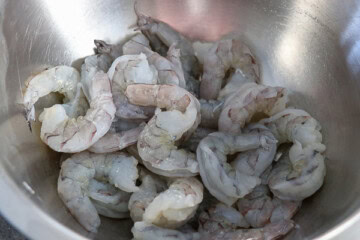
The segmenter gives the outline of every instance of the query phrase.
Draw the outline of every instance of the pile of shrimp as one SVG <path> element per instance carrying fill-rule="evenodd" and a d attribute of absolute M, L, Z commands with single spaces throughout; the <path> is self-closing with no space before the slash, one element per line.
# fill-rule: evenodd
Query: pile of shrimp
<path fill-rule="evenodd" d="M 136 32 L 125 44 L 111 44 L 101 40 L 95 40 L 96 51 L 94 55 L 86 57 L 80 71 L 67 65 L 49 68 L 28 79 L 24 96 L 25 115 L 31 131 L 31 123 L 37 119 L 41 122 L 40 139 L 55 151 L 65 153 L 67 157 L 62 163 L 57 185 L 59 196 L 76 220 L 88 231 L 96 233 L 101 223 L 100 215 L 120 219 L 131 218 L 134 222 L 132 232 L 136 240 L 205 239 L 244 239 L 272 240 L 286 235 L 296 226 L 292 219 L 300 207 L 303 200 L 311 196 L 322 186 L 325 175 L 325 158 L 320 123 L 305 111 L 288 106 L 289 91 L 282 87 L 261 85 L 260 68 L 253 54 L 238 36 L 231 34 L 212 44 L 202 55 L 196 52 L 191 41 L 167 24 L 135 11 L 138 17 Z M 64 96 L 63 102 L 44 109 L 37 118 L 35 104 L 40 98 L 56 91 Z"/>

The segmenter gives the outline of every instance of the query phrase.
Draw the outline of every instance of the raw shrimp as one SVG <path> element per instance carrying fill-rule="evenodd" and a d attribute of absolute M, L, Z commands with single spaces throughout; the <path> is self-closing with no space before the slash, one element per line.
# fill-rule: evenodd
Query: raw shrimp
<path fill-rule="evenodd" d="M 230 75 L 224 88 L 220 91 L 218 99 L 225 99 L 229 96 L 230 96 L 234 93 L 240 88 L 241 88 L 243 84 L 251 82 L 254 83 L 259 83 L 259 79 L 255 72 L 251 67 L 245 67 L 242 69 L 235 69 L 235 71 Z"/>
<path fill-rule="evenodd" d="M 202 77 L 200 88 L 200 97 L 207 100 L 212 99 L 217 99 L 224 79 L 226 75 L 226 72 L 232 68 L 245 69 L 252 69 L 253 73 L 258 76 L 258 66 L 255 62 L 254 58 L 251 53 L 248 47 L 243 44 L 239 39 L 235 37 L 231 37 L 230 39 L 223 39 L 215 43 L 208 51 L 205 55 L 204 60 L 203 66 L 204 70 Z"/>
<path fill-rule="evenodd" d="M 107 55 L 112 58 L 113 61 L 115 59 L 122 55 L 122 46 L 119 44 L 110 44 L 102 40 L 94 40 L 94 42 L 96 46 L 96 52 L 99 54 Z"/>
<path fill-rule="evenodd" d="M 225 101 L 219 100 L 208 100 L 200 99 L 201 109 L 201 121 L 200 125 L 201 127 L 217 129 L 218 127 L 218 122 L 222 109 L 224 102 Z"/>
<path fill-rule="evenodd" d="M 106 74 L 102 72 L 97 72 L 88 84 L 90 100 L 90 107 L 87 111 L 85 116 L 80 116 L 77 118 L 70 118 L 67 114 L 66 110 L 63 105 L 58 104 L 44 110 L 40 115 L 39 119 L 42 123 L 40 138 L 54 150 L 60 152 L 79 152 L 87 149 L 107 133 L 113 121 L 115 113 L 115 106 L 112 98 L 110 82 Z M 50 81 L 61 82 L 61 78 L 53 77 Z M 37 87 L 42 89 L 45 87 L 40 85 Z"/>
<path fill-rule="evenodd" d="M 256 149 L 260 147 L 268 148 L 272 146 L 274 140 L 264 133 L 252 133 L 239 135 L 235 135 L 219 132 L 210 134 L 200 142 L 197 151 L 197 159 L 199 163 L 200 174 L 204 184 L 213 196 L 214 196 L 220 201 L 230 206 L 238 200 L 250 192 L 261 182 L 259 177 L 244 174 L 233 168 L 231 166 L 227 161 L 226 155 L 244 151 Z"/>
<path fill-rule="evenodd" d="M 279 141 L 279 144 L 286 142 L 294 142 L 288 153 L 283 154 L 283 158 L 275 165 L 269 177 L 269 186 L 272 192 L 281 199 L 288 200 L 300 201 L 312 195 L 322 186 L 326 171 L 324 160 L 326 159 L 322 154 L 326 148 L 322 141 L 321 127 L 319 123 L 306 112 L 298 109 L 287 109 L 267 119 L 261 121 L 264 125 L 268 127 Z"/>
<path fill-rule="evenodd" d="M 288 101 L 288 95 L 286 89 L 278 87 L 273 87 L 261 85 L 254 83 L 246 83 L 234 94 L 226 99 L 224 106 L 219 119 L 219 130 L 224 132 L 235 133 L 240 133 L 245 124 L 250 122 L 256 113 L 262 113 L 270 116 L 283 110 L 284 110 Z"/>
<path fill-rule="evenodd" d="M 145 54 L 150 65 L 154 67 L 158 72 L 158 84 L 174 84 L 184 88 L 186 87 L 186 84 L 182 67 L 180 63 L 180 55 L 179 50 L 172 46 L 168 50 L 166 58 L 155 52 L 153 52 L 147 42 L 144 40 L 145 36 L 141 34 L 137 34 L 124 45 L 123 50 L 124 54 Z"/>
<path fill-rule="evenodd" d="M 244 197 L 237 202 L 237 207 L 240 212 L 245 218 L 248 223 L 254 228 L 263 227 L 270 222 L 273 223 L 285 220 L 290 220 L 295 214 L 299 208 L 302 202 L 284 201 L 277 198 L 272 199 L 270 196 L 270 191 L 267 185 L 258 185 L 254 190 L 254 191 Z"/>
<path fill-rule="evenodd" d="M 149 205 L 159 193 L 165 191 L 167 187 L 166 181 L 142 168 L 140 168 L 140 175 L 139 179 L 141 180 L 141 184 L 139 187 L 139 191 L 133 193 L 130 198 L 128 205 L 128 209 L 130 210 L 130 216 L 134 222 L 141 221 L 143 220 L 143 215 L 146 209 Z"/>
<path fill-rule="evenodd" d="M 148 39 L 144 34 L 138 33 L 132 37 L 123 45 L 122 50 L 124 55 L 136 55 L 138 54 L 147 52 L 150 48 L 150 44 Z M 167 48 L 165 53 L 166 55 L 167 50 Z"/>
<path fill-rule="evenodd" d="M 200 70 L 199 63 L 194 53 L 195 52 L 192 44 L 186 37 L 182 36 L 179 32 L 175 31 L 172 27 L 165 23 L 144 15 L 138 12 L 135 5 L 135 11 L 138 17 L 138 21 L 137 24 L 140 30 L 146 33 L 146 35 L 154 35 L 163 43 L 168 47 L 172 46 L 174 43 L 176 48 L 180 49 L 181 59 L 183 70 L 190 75 L 197 77 Z M 154 44 L 159 45 L 156 41 Z M 152 40 L 153 38 L 149 38 Z"/>
<path fill-rule="evenodd" d="M 99 214 L 107 217 L 114 218 L 128 218 L 129 216 L 128 204 L 131 194 L 123 191 L 119 189 L 108 183 L 98 181 L 94 179 L 90 179 L 89 188 L 88 190 L 90 199 Z"/>
<path fill-rule="evenodd" d="M 99 153 L 103 153 L 116 152 L 136 143 L 141 132 L 144 128 L 145 124 L 144 122 L 143 124 L 141 124 L 137 127 L 129 130 L 118 132 L 109 132 L 103 137 L 94 144 L 88 149 L 90 152 Z"/>
<path fill-rule="evenodd" d="M 212 129 L 204 128 L 198 127 L 200 128 L 197 128 L 188 140 L 181 144 L 181 148 L 182 147 L 191 151 L 192 152 L 196 152 L 196 150 L 201 140 L 207 136 L 211 133 L 216 132 L 216 130 Z"/>
<path fill-rule="evenodd" d="M 24 96 L 23 103 L 25 107 L 26 120 L 30 123 L 31 121 L 35 121 L 35 110 L 34 105 L 40 98 L 49 94 L 52 92 L 59 92 L 65 96 L 64 103 L 69 103 L 73 101 L 76 97 L 78 88 L 78 84 L 80 83 L 80 76 L 79 72 L 75 69 L 71 67 L 65 66 L 58 66 L 53 68 L 48 69 L 36 75 L 31 77 L 27 82 L 27 87 L 25 91 Z"/>
<path fill-rule="evenodd" d="M 264 126 L 259 124 L 255 124 L 248 127 L 245 131 L 245 133 L 256 133 L 266 135 L 272 141 L 266 148 L 262 147 L 257 148 L 257 149 L 239 153 L 236 158 L 232 161 L 231 166 L 238 171 L 242 173 L 247 175 L 260 177 L 263 173 L 272 163 L 274 159 L 276 153 L 277 147 L 277 141 L 271 131 Z"/>
<path fill-rule="evenodd" d="M 252 192 L 241 199 L 237 203 L 237 207 L 240 212 L 244 216 L 246 220 L 252 227 L 256 228 L 265 226 L 270 220 L 274 207 L 272 203 L 272 200 L 269 195 L 270 191 L 266 185 L 258 185 Z"/>
<path fill-rule="evenodd" d="M 197 99 L 187 91 L 175 85 L 152 85 L 139 84 L 135 85 L 130 85 L 125 91 L 130 103 L 142 106 L 154 106 L 158 107 L 155 116 L 150 120 L 141 133 L 138 140 L 138 149 L 144 165 L 151 171 L 163 176 L 174 177 L 184 177 L 197 175 L 199 170 L 195 155 L 183 149 L 179 149 L 174 145 L 185 136 L 190 136 L 200 123 L 200 105 Z"/>
<path fill-rule="evenodd" d="M 132 232 L 134 236 L 134 240 L 199 240 L 200 238 L 200 234 L 196 232 L 183 232 L 179 230 L 169 229 L 159 227 L 150 223 L 142 222 L 135 222 L 133 229 L 132 227 Z"/>
<path fill-rule="evenodd" d="M 288 233 L 294 228 L 294 222 L 286 220 L 278 222 L 274 223 L 271 223 L 262 228 L 252 229 L 227 229 L 209 233 L 205 232 L 200 232 L 201 236 L 200 240 L 259 240 L 274 240 L 286 235 Z"/>
<path fill-rule="evenodd" d="M 143 217 L 144 221 L 161 227 L 170 228 L 176 228 L 185 224 L 188 220 L 194 216 L 199 205 L 203 199 L 203 186 L 200 181 L 193 177 L 188 178 L 180 178 L 170 179 L 168 184 L 169 188 L 155 197 L 145 210 Z"/>
<path fill-rule="evenodd" d="M 247 228 L 249 227 L 249 223 L 245 219 L 243 215 L 234 208 L 224 205 L 225 204 L 218 203 L 200 214 L 199 219 L 200 232 L 215 232 L 218 230 L 226 229 Z"/>
<path fill-rule="evenodd" d="M 116 116 L 123 119 L 147 119 L 152 116 L 154 112 L 154 108 L 144 107 L 134 105 L 129 103 L 124 93 L 128 85 L 136 83 L 157 84 L 157 72 L 154 67 L 150 66 L 144 54 L 138 55 L 125 55 L 118 58 L 114 61 L 108 73 L 109 78 L 112 79 L 112 90 L 115 106 L 116 104 Z"/>
<path fill-rule="evenodd" d="M 90 96 L 88 87 L 91 85 L 90 83 L 97 72 L 101 71 L 106 73 L 109 69 L 111 65 L 112 61 L 111 57 L 105 54 L 99 54 L 97 55 L 93 55 L 85 58 L 84 62 L 81 68 L 81 81 L 86 98 L 90 101 Z"/>
<path fill-rule="evenodd" d="M 70 211 L 85 229 L 92 232 L 96 232 L 100 224 L 100 219 L 96 210 L 96 209 L 89 199 L 89 186 L 92 179 L 104 182 L 108 182 L 121 190 L 128 192 L 133 192 L 138 190 L 138 187 L 136 187 L 135 182 L 138 176 L 137 167 L 137 160 L 123 153 L 101 154 L 93 154 L 85 151 L 80 153 L 75 154 L 70 158 L 63 162 L 58 180 L 58 192 L 61 199 Z"/>

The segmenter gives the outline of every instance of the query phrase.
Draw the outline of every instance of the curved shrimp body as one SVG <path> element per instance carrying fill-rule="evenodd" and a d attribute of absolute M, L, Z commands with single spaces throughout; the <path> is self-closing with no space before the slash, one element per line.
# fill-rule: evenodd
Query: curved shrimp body
<path fill-rule="evenodd" d="M 200 99 L 201 109 L 201 121 L 200 125 L 201 127 L 217 129 L 218 127 L 218 123 L 221 112 L 223 107 L 224 101 L 222 100 L 208 100 Z"/>
<path fill-rule="evenodd" d="M 140 54 L 138 55 L 125 55 L 118 58 L 114 61 L 111 67 L 108 72 L 108 76 L 112 81 L 112 92 L 114 96 L 114 102 L 116 106 L 116 116 L 123 119 L 147 119 L 152 116 L 154 112 L 154 108 L 144 107 L 134 105 L 128 102 L 128 100 L 124 94 L 127 86 L 131 84 L 143 83 L 150 84 L 156 84 L 158 75 L 157 71 L 154 67 L 150 66 L 144 54 Z"/>
<path fill-rule="evenodd" d="M 197 159 L 199 163 L 200 174 L 204 184 L 213 196 L 217 198 L 220 201 L 230 206 L 238 200 L 253 190 L 261 182 L 258 177 L 244 174 L 233 168 L 231 166 L 227 161 L 226 155 L 244 151 L 256 149 L 260 147 L 268 148 L 275 141 L 263 133 L 254 133 L 238 135 L 227 134 L 220 132 L 210 134 L 200 142 L 197 151 Z"/>
<path fill-rule="evenodd" d="M 175 85 L 152 85 L 138 84 L 136 85 L 131 85 L 127 88 L 126 93 L 130 103 L 142 106 L 154 106 L 158 107 L 154 117 L 150 120 L 141 133 L 138 140 L 138 150 L 145 166 L 151 171 L 163 176 L 174 177 L 184 177 L 198 175 L 198 164 L 194 154 L 183 149 L 179 149 L 175 146 L 183 137 L 188 136 L 196 129 L 200 122 L 200 105 L 197 99 L 187 91 Z"/>
<path fill-rule="evenodd" d="M 128 208 L 130 211 L 130 216 L 134 222 L 143 221 L 143 216 L 146 209 L 158 194 L 166 190 L 167 186 L 166 181 L 153 174 L 142 168 L 140 170 L 140 176 L 141 184 L 139 187 L 139 191 L 135 192 L 132 194 L 128 203 Z"/>
<path fill-rule="evenodd" d="M 141 124 L 137 127 L 129 130 L 117 132 L 109 132 L 106 134 L 99 140 L 88 149 L 90 152 L 99 153 L 107 153 L 119 151 L 127 147 L 136 143 L 140 134 L 144 128 L 145 124 Z"/>
<path fill-rule="evenodd" d="M 52 92 L 59 92 L 65 96 L 64 102 L 70 102 L 75 98 L 77 91 L 77 87 L 80 81 L 80 76 L 79 72 L 75 69 L 71 67 L 65 66 L 56 66 L 58 67 L 51 68 L 31 77 L 27 82 L 27 87 L 25 91 L 23 99 L 23 103 L 25 108 L 26 118 L 28 122 L 35 121 L 35 110 L 34 105 L 40 98 L 49 94 Z"/>
<path fill-rule="evenodd" d="M 257 113 L 263 113 L 270 116 L 285 109 L 288 99 L 288 95 L 286 89 L 278 87 L 272 87 L 250 83 L 246 83 L 235 93 L 226 99 L 224 106 L 219 118 L 219 130 L 225 132 L 236 133 L 240 133 L 245 124 L 250 122 L 253 116 Z"/>
<path fill-rule="evenodd" d="M 185 224 L 189 219 L 193 217 L 199 205 L 203 199 L 203 185 L 196 178 L 190 177 L 192 178 L 180 178 L 170 179 L 168 189 L 156 196 L 145 210 L 143 217 L 144 221 L 161 227 L 170 228 L 176 228 Z"/>
<path fill-rule="evenodd" d="M 290 149 L 288 154 L 284 154 L 283 158 L 275 165 L 269 177 L 269 187 L 274 194 L 281 199 L 288 200 L 300 201 L 312 195 L 322 186 L 326 171 L 324 160 L 326 159 L 322 154 L 326 148 L 322 142 L 321 125 L 305 111 L 296 109 L 287 109 L 269 118 L 260 121 L 270 129 L 280 142 L 278 143 L 290 142 L 294 143 Z"/>
<path fill-rule="evenodd" d="M 89 189 L 90 184 L 93 179 L 98 181 L 107 182 L 124 191 L 129 192 L 137 191 L 139 187 L 136 187 L 135 182 L 138 176 L 136 165 L 138 160 L 123 153 L 105 154 L 93 154 L 85 151 L 74 155 L 62 163 L 60 174 L 58 180 L 58 192 L 61 199 L 70 211 L 85 229 L 92 232 L 96 232 L 100 224 L 100 219 L 95 207 L 91 202 L 89 198 L 89 194 L 94 197 L 94 192 Z M 122 174 L 124 169 L 127 169 L 126 174 Z M 100 198 L 102 202 L 104 202 L 104 198 Z M 91 189 L 95 189 L 93 185 Z M 100 200 L 98 198 L 94 200 Z"/>
<path fill-rule="evenodd" d="M 75 152 L 79 152 L 87 149 L 107 133 L 113 121 L 115 113 L 115 106 L 112 97 L 110 82 L 106 74 L 101 72 L 97 72 L 88 85 L 90 101 L 90 106 L 85 115 L 77 118 L 71 118 L 67 115 L 66 110 L 63 105 L 58 104 L 44 110 L 38 119 L 42 122 L 40 137 L 49 147 L 58 152 L 67 152 L 71 153 Z"/>
<path fill-rule="evenodd" d="M 218 99 L 225 99 L 233 94 L 238 91 L 238 89 L 242 87 L 245 83 L 257 83 L 259 82 L 259 78 L 254 71 L 253 72 L 250 64 L 249 66 L 247 66 L 242 69 L 237 68 L 230 76 L 227 80 L 225 87 L 221 89 Z"/>
<path fill-rule="evenodd" d="M 133 229 L 132 227 L 132 232 L 134 236 L 134 240 L 199 240 L 200 238 L 200 234 L 196 232 L 183 232 L 179 230 L 169 229 L 159 227 L 150 223 L 142 222 L 135 222 Z"/>
<path fill-rule="evenodd" d="M 277 198 L 272 199 L 270 196 L 270 192 L 269 188 L 265 185 L 258 185 L 254 190 L 254 191 L 238 201 L 237 203 L 237 207 L 240 212 L 244 217 L 249 224 L 254 228 L 263 227 L 270 222 L 273 223 L 285 220 L 290 220 L 295 215 L 301 204 L 301 202 L 288 201 L 284 201 Z"/>
<path fill-rule="evenodd" d="M 81 68 L 81 81 L 83 88 L 84 93 L 88 101 L 90 101 L 90 93 L 89 86 L 91 86 L 91 82 L 96 73 L 100 72 L 101 71 L 106 73 L 109 69 L 111 65 L 112 61 L 111 57 L 110 57 L 106 54 L 96 54 L 98 55 L 93 55 L 85 58 L 84 62 Z"/>
<path fill-rule="evenodd" d="M 186 87 L 186 84 L 183 71 L 180 60 L 180 55 L 179 50 L 172 45 L 167 52 L 167 57 L 164 57 L 157 53 L 151 50 L 149 45 L 144 39 L 148 41 L 143 34 L 137 34 L 124 45 L 123 50 L 124 54 L 145 54 L 150 65 L 154 67 L 158 72 L 158 84 L 171 84 L 178 85 L 184 88 Z"/>
<path fill-rule="evenodd" d="M 233 161 L 232 160 L 231 166 L 240 172 L 248 175 L 260 177 L 264 173 L 267 168 L 271 166 L 275 156 L 277 148 L 277 141 L 271 131 L 262 125 L 258 124 L 255 124 L 248 127 L 245 131 L 245 133 L 255 133 L 262 134 L 266 136 L 271 139 L 270 144 L 266 147 L 260 147 L 254 150 L 251 150 L 244 152 L 239 153 Z"/>
<path fill-rule="evenodd" d="M 223 39 L 215 43 L 208 51 L 205 55 L 203 67 L 204 71 L 202 77 L 200 88 L 200 97 L 204 99 L 217 99 L 219 95 L 221 88 L 224 77 L 225 79 L 226 72 L 232 68 L 246 69 L 250 69 L 256 73 L 253 74 L 259 73 L 258 67 L 256 63 L 254 64 L 254 59 L 248 47 L 243 44 L 239 39 L 233 38 L 228 39 Z"/>
<path fill-rule="evenodd" d="M 219 203 L 207 210 L 201 213 L 199 217 L 199 232 L 215 232 L 219 230 L 228 229 L 245 228 L 249 228 L 249 224 L 245 219 L 243 215 L 234 208 L 226 205 Z"/>
<path fill-rule="evenodd" d="M 141 33 L 137 33 L 132 37 L 123 45 L 122 50 L 124 55 L 136 55 L 138 54 L 147 52 L 150 48 L 151 49 L 149 40 L 148 39 L 145 35 Z M 167 51 L 166 49 L 166 51 L 165 54 Z"/>
<path fill-rule="evenodd" d="M 234 229 L 220 230 L 215 232 L 209 233 L 201 233 L 201 240 L 250 240 L 248 239 L 255 240 L 274 240 L 286 235 L 288 233 L 294 228 L 294 222 L 285 220 L 286 221 L 275 222 L 277 223 L 271 223 L 262 228 L 250 229 Z"/>
<path fill-rule="evenodd" d="M 128 202 L 131 194 L 123 191 L 119 189 L 108 183 L 102 182 L 92 179 L 89 184 L 88 194 L 99 215 L 100 215 L 112 218 L 129 218 Z"/>
<path fill-rule="evenodd" d="M 180 49 L 182 66 L 185 72 L 197 77 L 199 73 L 199 64 L 197 59 L 194 53 L 195 52 L 192 44 L 186 37 L 182 36 L 179 32 L 175 31 L 172 27 L 165 23 L 139 13 L 137 11 L 138 20 L 137 24 L 140 30 L 146 33 L 146 35 L 153 35 L 168 47 L 175 45 L 176 48 Z M 154 44 L 159 45 L 156 41 Z"/>

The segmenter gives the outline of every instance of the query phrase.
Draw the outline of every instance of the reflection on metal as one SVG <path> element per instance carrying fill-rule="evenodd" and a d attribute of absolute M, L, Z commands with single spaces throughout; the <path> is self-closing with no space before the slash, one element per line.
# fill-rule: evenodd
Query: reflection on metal
<path fill-rule="evenodd" d="M 260 0 L 148 0 L 140 2 L 140 9 L 145 13 L 167 22 L 172 26 L 192 38 L 200 40 L 215 40 L 232 31 L 239 32 L 259 60 L 264 83 L 288 87 L 293 91 L 292 100 L 297 107 L 304 108 L 322 123 L 325 142 L 328 146 L 327 157 L 327 178 L 322 190 L 305 203 L 296 220 L 300 227 L 286 239 L 358 239 L 360 226 L 360 162 L 358 158 L 360 151 L 358 137 L 360 133 L 360 78 L 360 4 L 358 0 L 280 0 L 276 1 Z M 56 192 L 56 179 L 59 169 L 57 161 L 59 155 L 49 150 L 38 138 L 40 123 L 34 124 L 34 133 L 29 132 L 18 103 L 21 96 L 20 90 L 28 76 L 50 65 L 62 64 L 80 66 L 81 58 L 93 53 L 93 39 L 104 39 L 111 42 L 119 42 L 134 31 L 130 28 L 136 21 L 133 9 L 133 0 L 62 0 L 29 0 L 25 1 L 5 0 L 5 8 L 1 7 L 4 0 L 0 0 L 0 187 L 0 211 L 14 224 L 33 239 L 84 239 L 83 237 L 102 239 L 132 239 L 129 230 L 131 223 L 115 222 L 105 218 L 97 237 L 87 234 L 65 209 Z M 37 193 L 29 194 L 23 182 L 27 183 Z"/>

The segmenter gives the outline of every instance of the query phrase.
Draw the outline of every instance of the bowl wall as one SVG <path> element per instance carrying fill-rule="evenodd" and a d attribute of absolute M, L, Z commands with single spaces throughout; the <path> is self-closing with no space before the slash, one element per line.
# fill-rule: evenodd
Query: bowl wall
<path fill-rule="evenodd" d="M 217 40 L 223 35 L 234 31 L 240 33 L 243 39 L 252 49 L 261 65 L 262 80 L 265 84 L 284 86 L 292 91 L 291 102 L 297 107 L 305 109 L 322 123 L 324 139 L 327 146 L 327 174 L 324 187 L 313 197 L 305 201 L 303 207 L 296 217 L 298 228 L 287 238 L 292 239 L 356 239 L 360 231 L 360 177 L 358 173 L 360 165 L 360 127 L 360 2 L 355 0 L 278 0 L 274 1 L 260 0 L 149 0 L 140 2 L 140 10 L 149 15 L 164 21 L 194 40 Z M 95 236 L 85 232 L 72 217 L 57 196 L 56 185 L 59 155 L 48 149 L 39 139 L 40 123 L 34 124 L 34 132 L 30 133 L 24 119 L 21 103 L 22 90 L 27 77 L 51 65 L 70 65 L 79 67 L 83 58 L 93 53 L 93 39 L 102 39 L 115 43 L 123 40 L 132 34 L 136 18 L 133 9 L 133 1 L 125 0 L 64 0 L 60 1 L 48 0 L 7 1 L 0 0 L 0 190 L 0 211 L 19 229 L 34 239 L 80 239 L 84 236 L 99 239 L 130 239 L 131 222 L 127 221 L 114 221 L 103 218 L 99 233 Z M 49 106 L 58 99 L 51 95 L 37 104 L 38 108 Z"/>

